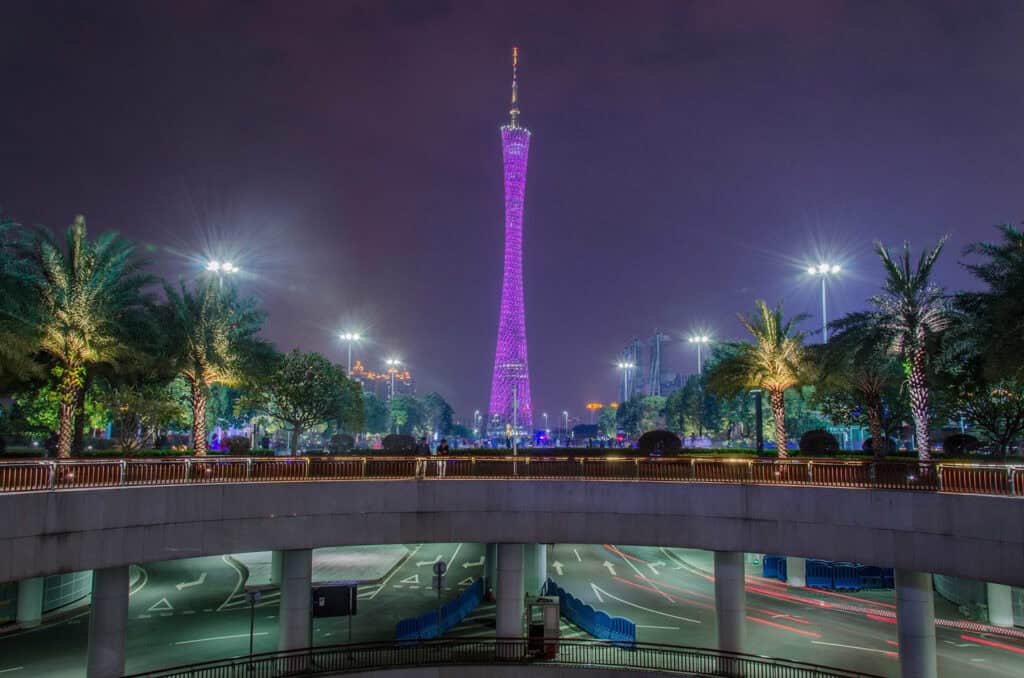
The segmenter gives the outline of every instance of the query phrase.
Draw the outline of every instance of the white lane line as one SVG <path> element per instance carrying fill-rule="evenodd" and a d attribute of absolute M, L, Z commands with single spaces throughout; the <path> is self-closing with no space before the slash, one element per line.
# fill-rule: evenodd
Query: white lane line
<path fill-rule="evenodd" d="M 463 543 L 459 543 L 453 553 L 448 562 L 448 567 L 454 567 L 455 559 L 457 556 L 463 545 Z"/>
<path fill-rule="evenodd" d="M 577 549 L 574 548 L 573 551 L 578 561 L 578 562 L 582 562 L 582 559 Z"/>
<path fill-rule="evenodd" d="M 238 574 L 238 580 L 230 596 L 217 608 L 217 612 L 222 611 L 228 604 L 239 592 L 239 591 L 244 585 L 246 577 L 245 573 L 226 555 L 224 555 L 220 559 Z"/>
<path fill-rule="evenodd" d="M 680 630 L 681 627 L 673 626 L 667 626 L 645 625 L 635 625 L 635 628 L 642 629 L 670 630 Z"/>
<path fill-rule="evenodd" d="M 655 614 L 690 623 L 701 624 L 701 621 L 684 617 L 645 607 L 627 600 L 620 598 L 597 586 L 592 584 L 594 591 L 624 604 L 649 613 Z"/>
<path fill-rule="evenodd" d="M 593 582 L 589 582 L 594 593 L 598 600 L 598 602 L 602 603 L 605 601 L 601 595 L 601 590 Z"/>
<path fill-rule="evenodd" d="M 386 586 L 391 579 L 401 570 L 405 563 L 419 552 L 423 545 L 424 544 L 418 544 L 414 550 L 406 555 L 405 557 L 380 584 L 376 591 L 367 597 L 368 601 L 374 599 Z"/>
<path fill-rule="evenodd" d="M 6 669 L 0 669 L 0 673 L 5 673 L 22 670 L 25 668 L 22 666 L 17 666 L 19 667 L 15 667 Z"/>
<path fill-rule="evenodd" d="M 248 638 L 251 634 L 246 633 L 244 634 L 237 634 L 188 640 L 175 642 L 174 645 L 184 645 L 212 641 L 232 639 L 243 638 Z M 268 635 L 268 632 L 257 632 L 251 635 L 258 636 L 263 636 Z"/>
<path fill-rule="evenodd" d="M 149 576 L 147 571 L 141 566 L 136 565 L 140 572 L 141 572 L 140 581 L 136 586 L 129 591 L 129 597 L 133 596 L 139 592 L 145 587 L 148 582 Z"/>
<path fill-rule="evenodd" d="M 826 646 L 839 647 L 849 649 L 859 650 L 874 653 L 883 654 L 891 656 L 894 656 L 898 653 L 888 650 L 881 650 L 850 645 L 835 643 L 814 640 L 810 642 L 814 644 Z"/>
<path fill-rule="evenodd" d="M 676 602 L 673 597 L 660 590 L 656 583 L 649 578 L 645 577 L 636 566 L 632 563 L 630 559 L 626 558 L 623 552 L 616 545 L 612 544 L 612 548 L 616 550 L 622 559 L 639 577 L 644 578 L 651 587 L 673 604 Z"/>

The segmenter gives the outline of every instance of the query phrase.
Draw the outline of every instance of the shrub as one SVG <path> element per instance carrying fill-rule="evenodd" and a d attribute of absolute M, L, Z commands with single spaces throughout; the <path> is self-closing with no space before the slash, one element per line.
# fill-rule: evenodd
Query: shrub
<path fill-rule="evenodd" d="M 235 435 L 226 437 L 222 441 L 222 445 L 230 455 L 244 455 L 248 454 L 251 448 L 251 442 L 248 436 Z"/>
<path fill-rule="evenodd" d="M 981 442 L 974 436 L 967 434 L 956 433 L 946 437 L 943 443 L 943 450 L 944 454 L 953 455 L 960 455 L 967 454 L 977 451 L 981 446 Z"/>
<path fill-rule="evenodd" d="M 657 452 L 663 454 L 673 454 L 678 452 L 682 447 L 682 442 L 678 436 L 670 431 L 662 430 L 653 430 L 645 433 L 641 435 L 637 443 L 637 449 L 642 453 L 650 453 Z"/>
<path fill-rule="evenodd" d="M 328 452 L 332 454 L 345 453 L 352 451 L 355 444 L 355 439 L 350 434 L 336 434 L 331 436 L 328 446 Z"/>
<path fill-rule="evenodd" d="M 799 449 L 801 454 L 811 456 L 833 456 L 839 452 L 839 445 L 837 439 L 830 433 L 822 429 L 814 429 L 804 433 L 799 440 Z"/>
<path fill-rule="evenodd" d="M 416 441 L 413 436 L 404 434 L 389 434 L 382 439 L 382 446 L 384 451 L 395 453 L 411 453 L 415 451 Z"/>
<path fill-rule="evenodd" d="M 891 455 L 897 451 L 897 444 L 892 438 L 885 438 L 886 448 L 884 452 L 885 455 Z M 873 438 L 869 438 L 864 441 L 862 447 L 863 451 L 870 454 L 874 454 L 873 443 Z"/>

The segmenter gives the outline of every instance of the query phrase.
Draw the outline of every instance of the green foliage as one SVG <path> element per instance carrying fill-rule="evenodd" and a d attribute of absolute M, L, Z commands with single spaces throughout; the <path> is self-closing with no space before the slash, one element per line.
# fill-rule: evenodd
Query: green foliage
<path fill-rule="evenodd" d="M 617 411 L 617 424 L 619 429 L 632 436 L 661 427 L 665 411 L 666 398 L 662 396 L 641 396 L 637 395 L 624 403 L 621 403 Z"/>
<path fill-rule="evenodd" d="M 601 409 L 598 415 L 597 425 L 600 434 L 609 437 L 615 437 L 617 434 L 617 412 L 618 408 L 614 408 L 609 406 Z"/>
<path fill-rule="evenodd" d="M 674 433 L 664 430 L 651 430 L 641 435 L 637 442 L 637 448 L 640 452 L 645 453 L 671 454 L 677 452 L 681 449 L 682 445 L 680 438 Z"/>
<path fill-rule="evenodd" d="M 425 412 L 422 403 L 413 396 L 403 395 L 397 395 L 389 401 L 390 430 L 395 430 L 399 433 L 408 434 L 421 433 L 426 422 Z"/>
<path fill-rule="evenodd" d="M 435 432 L 442 436 L 450 435 L 453 424 L 453 409 L 438 393 L 433 392 L 424 396 L 422 400 L 422 408 L 426 427 L 429 432 Z"/>
<path fill-rule="evenodd" d="M 168 427 L 184 425 L 187 419 L 187 410 L 183 402 L 169 386 L 143 383 L 123 383 L 114 385 L 105 385 L 97 389 L 97 398 L 111 417 L 113 433 L 121 451 L 134 451 L 153 445 L 158 432 Z"/>
<path fill-rule="evenodd" d="M 669 429 L 678 431 L 685 436 L 702 436 L 706 433 L 717 433 L 722 425 L 720 400 L 707 393 L 702 375 L 690 375 L 682 387 L 674 391 L 668 396 L 665 407 L 666 425 Z"/>
<path fill-rule="evenodd" d="M 388 406 L 383 402 L 371 393 L 362 393 L 364 423 L 362 428 L 367 432 L 379 434 L 388 432 L 390 424 L 390 415 Z"/>

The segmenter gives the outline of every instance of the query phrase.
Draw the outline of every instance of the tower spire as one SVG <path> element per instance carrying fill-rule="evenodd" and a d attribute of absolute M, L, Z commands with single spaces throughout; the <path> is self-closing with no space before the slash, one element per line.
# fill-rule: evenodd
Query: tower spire
<path fill-rule="evenodd" d="M 513 46 L 512 55 L 513 76 L 510 115 L 510 127 L 514 128 L 518 127 L 518 118 L 520 113 L 518 101 L 518 47 Z"/>

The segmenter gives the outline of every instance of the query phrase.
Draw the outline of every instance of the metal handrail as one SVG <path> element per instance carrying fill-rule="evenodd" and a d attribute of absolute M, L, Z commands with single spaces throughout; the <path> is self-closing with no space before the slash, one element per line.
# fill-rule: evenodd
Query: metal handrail
<path fill-rule="evenodd" d="M 0 493 L 115 487 L 227 483 L 300 482 L 362 480 L 420 480 L 443 481 L 466 479 L 554 481 L 562 480 L 721 483 L 753 485 L 797 485 L 821 487 L 910 490 L 1024 498 L 1024 465 L 818 459 L 762 459 L 707 457 L 673 457 L 389 456 L 371 456 L 297 457 L 194 457 L 31 460 L 0 461 Z"/>
<path fill-rule="evenodd" d="M 275 678 L 288 675 L 329 675 L 406 667 L 453 665 L 552 665 L 594 668 L 616 668 L 695 676 L 746 676 L 752 678 L 879 678 L 874 674 L 789 660 L 703 648 L 637 642 L 632 648 L 619 648 L 610 642 L 554 639 L 441 639 L 408 643 L 367 643 L 327 646 L 230 658 L 135 674 L 126 678 L 218 678 L 249 676 L 256 678 Z M 547 656 L 531 648 L 549 648 L 554 650 L 553 656 Z"/>

